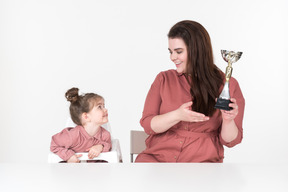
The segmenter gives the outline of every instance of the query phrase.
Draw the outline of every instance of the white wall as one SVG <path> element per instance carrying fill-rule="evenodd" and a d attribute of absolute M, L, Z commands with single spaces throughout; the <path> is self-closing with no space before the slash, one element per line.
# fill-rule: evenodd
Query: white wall
<path fill-rule="evenodd" d="M 64 97 L 66 90 L 75 86 L 83 92 L 95 92 L 101 94 L 106 100 L 113 137 L 119 138 L 125 163 L 129 162 L 130 130 L 141 130 L 140 120 L 146 95 L 153 80 L 160 71 L 175 68 L 169 59 L 167 34 L 171 26 L 180 20 L 189 19 L 198 21 L 207 29 L 211 36 L 214 52 L 215 62 L 223 71 L 227 64 L 221 57 L 220 49 L 243 50 L 243 57 L 233 65 L 233 76 L 238 79 L 246 100 L 246 108 L 244 120 L 244 140 L 239 146 L 225 150 L 225 162 L 288 162 L 287 118 L 288 100 L 287 56 L 288 32 L 287 23 L 288 15 L 287 10 L 288 4 L 287 0 L 259 1 L 204 0 L 150 1 L 117 0 L 103 1 L 50 0 L 45 1 L 33 0 L 0 0 L 0 156 L 0 162 L 46 162 L 49 149 L 51 136 L 63 129 L 68 115 L 68 104 Z"/>

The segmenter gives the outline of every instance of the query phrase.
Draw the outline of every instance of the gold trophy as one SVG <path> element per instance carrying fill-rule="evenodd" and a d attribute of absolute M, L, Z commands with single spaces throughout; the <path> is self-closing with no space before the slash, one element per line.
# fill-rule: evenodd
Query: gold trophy
<path fill-rule="evenodd" d="M 225 77 L 226 81 L 224 85 L 224 87 L 216 103 L 215 108 L 229 111 L 233 108 L 229 107 L 229 103 L 231 103 L 230 99 L 229 86 L 229 81 L 231 77 L 233 68 L 232 67 L 232 63 L 233 63 L 237 62 L 240 58 L 242 54 L 242 52 L 238 52 L 236 53 L 233 51 L 221 50 L 222 57 L 227 63 L 228 61 L 228 67 L 227 65 L 226 70 Z"/>

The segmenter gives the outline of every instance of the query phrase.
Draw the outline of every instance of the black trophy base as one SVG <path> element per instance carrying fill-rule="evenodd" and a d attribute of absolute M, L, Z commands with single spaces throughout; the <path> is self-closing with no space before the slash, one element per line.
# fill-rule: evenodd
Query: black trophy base
<path fill-rule="evenodd" d="M 226 99 L 218 98 L 217 97 L 217 101 L 214 108 L 220 109 L 224 110 L 229 111 L 234 108 L 230 107 L 229 108 L 229 103 L 231 103 L 231 101 Z"/>

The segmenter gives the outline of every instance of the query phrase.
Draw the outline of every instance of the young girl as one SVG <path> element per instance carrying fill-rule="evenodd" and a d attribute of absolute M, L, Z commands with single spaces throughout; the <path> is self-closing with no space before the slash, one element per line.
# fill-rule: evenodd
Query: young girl
<path fill-rule="evenodd" d="M 89 159 L 96 157 L 102 152 L 108 152 L 111 148 L 111 138 L 110 133 L 100 126 L 108 122 L 108 115 L 106 107 L 105 109 L 104 99 L 99 95 L 93 93 L 89 93 L 82 95 L 78 95 L 79 88 L 71 88 L 66 92 L 65 96 L 67 100 L 71 102 L 70 109 L 70 114 L 73 122 L 77 125 L 75 128 L 69 127 L 63 130 L 59 133 L 54 135 L 51 142 L 50 150 L 61 158 L 69 163 L 77 163 L 81 161 L 78 158 L 82 156 L 74 153 L 83 152 L 89 152 L 88 155 Z"/>

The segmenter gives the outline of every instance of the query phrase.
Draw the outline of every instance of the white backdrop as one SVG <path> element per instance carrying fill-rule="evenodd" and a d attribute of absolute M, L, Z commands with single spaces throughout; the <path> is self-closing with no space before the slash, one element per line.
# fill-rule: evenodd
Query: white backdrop
<path fill-rule="evenodd" d="M 215 62 L 223 71 L 228 64 L 220 56 L 220 49 L 243 51 L 243 56 L 233 67 L 233 75 L 239 82 L 246 100 L 246 107 L 244 119 L 244 138 L 241 144 L 231 149 L 225 148 L 225 162 L 274 162 L 279 163 L 288 161 L 287 117 L 288 99 L 287 57 L 288 31 L 287 23 L 288 17 L 288 1 L 284 0 L 235 1 L 227 0 L 192 0 L 154 1 L 113 0 L 107 1 L 45 0 L 0 0 L 0 162 L 46 162 L 50 144 L 51 136 L 64 128 L 68 115 L 68 103 L 63 96 L 70 87 L 78 87 L 83 92 L 95 92 L 105 97 L 113 137 L 120 140 L 124 163 L 129 163 L 130 137 L 130 130 L 142 130 L 139 121 L 141 117 L 146 95 L 156 75 L 161 71 L 174 68 L 174 64 L 169 59 L 167 34 L 171 26 L 181 20 L 188 19 L 200 22 L 210 33 L 214 51 Z"/>

